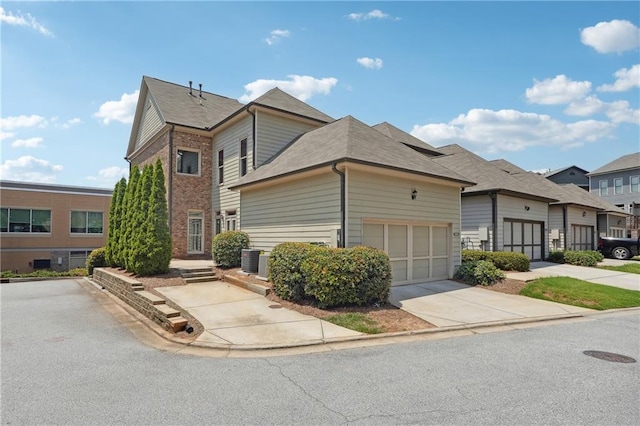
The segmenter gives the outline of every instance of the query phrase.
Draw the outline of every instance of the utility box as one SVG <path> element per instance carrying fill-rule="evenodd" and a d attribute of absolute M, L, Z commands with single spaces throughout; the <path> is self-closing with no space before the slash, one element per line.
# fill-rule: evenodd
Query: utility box
<path fill-rule="evenodd" d="M 265 278 L 268 278 L 268 265 L 269 255 L 265 255 L 261 254 L 259 257 L 258 270 L 258 276 Z"/>
<path fill-rule="evenodd" d="M 478 233 L 478 237 L 480 241 L 488 241 L 489 238 L 488 233 L 488 227 L 479 227 Z"/>
<path fill-rule="evenodd" d="M 550 236 L 551 240 L 559 240 L 560 238 L 560 236 L 559 229 L 552 229 L 550 233 Z"/>
<path fill-rule="evenodd" d="M 242 271 L 255 274 L 258 272 L 258 263 L 261 250 L 249 249 L 242 249 L 241 267 Z"/>

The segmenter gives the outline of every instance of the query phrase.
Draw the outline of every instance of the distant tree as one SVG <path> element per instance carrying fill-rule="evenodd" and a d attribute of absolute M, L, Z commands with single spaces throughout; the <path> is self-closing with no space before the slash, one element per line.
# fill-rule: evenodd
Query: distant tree
<path fill-rule="evenodd" d="M 121 217 L 120 232 L 118 243 L 118 265 L 122 267 L 127 267 L 128 252 L 131 242 L 132 227 L 130 226 L 133 219 L 133 212 L 135 200 L 135 196 L 136 188 L 140 179 L 140 171 L 137 166 L 133 166 L 131 170 L 128 184 L 125 193 L 122 206 L 123 210 Z"/>
<path fill-rule="evenodd" d="M 147 212 L 144 223 L 140 225 L 140 231 L 132 264 L 134 270 L 137 275 L 145 276 L 166 273 L 169 269 L 172 247 L 168 221 L 168 211 L 166 198 L 165 179 L 161 161 L 158 159 L 154 167 L 150 167 L 150 173 L 145 166 L 143 177 L 143 190 L 146 191 L 148 179 L 150 182 L 150 194 L 147 205 Z"/>
<path fill-rule="evenodd" d="M 122 210 L 122 205 L 126 188 L 126 181 L 123 177 L 115 186 L 111 200 L 108 227 L 108 236 L 105 251 L 105 256 L 107 265 L 112 266 L 120 266 L 117 260 L 118 244 L 120 229 Z"/>

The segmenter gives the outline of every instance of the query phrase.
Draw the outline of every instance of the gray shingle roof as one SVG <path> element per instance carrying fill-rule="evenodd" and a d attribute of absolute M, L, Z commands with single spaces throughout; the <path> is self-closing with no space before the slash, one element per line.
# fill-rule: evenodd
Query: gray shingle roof
<path fill-rule="evenodd" d="M 512 163 L 511 163 L 504 159 L 497 159 L 495 160 L 490 160 L 489 162 L 495 166 L 508 173 L 524 173 L 527 171 L 523 169 Z"/>
<path fill-rule="evenodd" d="M 143 81 L 147 85 L 149 92 L 158 106 L 163 119 L 167 123 L 176 124 L 201 129 L 209 128 L 221 121 L 243 106 L 239 101 L 204 91 L 201 98 L 197 87 L 193 89 L 190 95 L 188 87 L 144 76 Z"/>
<path fill-rule="evenodd" d="M 425 151 L 430 155 L 442 155 L 436 148 L 387 122 L 383 122 L 373 126 L 373 128 L 383 133 L 392 139 L 409 146 L 417 148 L 421 151 Z"/>
<path fill-rule="evenodd" d="M 557 174 L 572 168 L 575 168 L 581 171 L 586 174 L 588 171 L 574 165 L 573 165 L 565 167 L 549 171 L 544 174 L 544 176 L 548 178 L 548 177 L 553 176 Z"/>
<path fill-rule="evenodd" d="M 432 158 L 432 160 L 454 171 L 470 180 L 477 182 L 477 185 L 466 189 L 463 195 L 493 191 L 507 192 L 519 197 L 540 199 L 549 202 L 558 200 L 531 180 L 507 173 L 490 162 L 458 145 L 455 144 L 437 148 L 446 155 Z"/>
<path fill-rule="evenodd" d="M 618 158 L 591 172 L 586 175 L 591 176 L 609 173 L 619 171 L 638 168 L 640 170 L 640 152 L 635 152 L 637 153 L 628 154 Z"/>
<path fill-rule="evenodd" d="M 328 115 L 299 100 L 276 87 L 270 90 L 250 103 L 251 104 L 261 105 L 293 113 L 302 116 L 307 117 L 324 122 L 331 122 L 335 120 Z"/>
<path fill-rule="evenodd" d="M 312 130 L 300 136 L 265 164 L 242 178 L 230 188 L 235 188 L 328 165 L 340 161 L 348 161 L 388 168 L 428 176 L 444 179 L 458 183 L 462 186 L 473 184 L 474 182 L 421 155 L 417 155 L 414 150 L 399 143 L 380 132 L 350 116 L 348 116 L 316 129 Z"/>
<path fill-rule="evenodd" d="M 622 210 L 614 205 L 609 203 L 595 194 L 585 190 L 574 184 L 565 184 L 561 185 L 557 185 L 564 194 L 560 201 L 552 204 L 573 204 L 581 206 L 599 209 L 608 212 L 613 212 L 622 214 L 626 214 Z"/>

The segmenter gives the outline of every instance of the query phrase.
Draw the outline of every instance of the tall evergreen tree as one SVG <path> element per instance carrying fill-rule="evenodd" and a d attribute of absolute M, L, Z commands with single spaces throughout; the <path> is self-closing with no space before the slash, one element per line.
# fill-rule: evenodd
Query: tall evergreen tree
<path fill-rule="evenodd" d="M 151 219 L 151 213 L 149 209 L 153 179 L 154 169 L 153 165 L 145 165 L 135 193 L 136 201 L 134 205 L 134 213 L 131 225 L 132 229 L 130 239 L 131 243 L 129 247 L 127 269 L 141 276 L 148 255 L 145 248 L 146 244 L 148 223 Z"/>
<path fill-rule="evenodd" d="M 120 232 L 118 243 L 118 265 L 126 268 L 129 245 L 130 245 L 131 231 L 132 229 L 130 225 L 133 218 L 133 212 L 136 188 L 140 177 L 140 172 L 138 167 L 134 166 L 130 171 L 129 181 L 124 195 L 122 208 L 123 208 L 121 217 Z"/>
<path fill-rule="evenodd" d="M 151 189 L 148 208 L 148 213 L 146 222 L 143 227 L 144 231 L 140 241 L 140 248 L 137 252 L 136 258 L 134 262 L 134 266 L 138 275 L 152 275 L 166 273 L 169 269 L 172 247 L 168 219 L 168 212 L 166 196 L 165 179 L 161 161 L 158 159 L 153 170 Z"/>
<path fill-rule="evenodd" d="M 117 261 L 118 239 L 118 235 L 120 232 L 120 228 L 122 209 L 122 204 L 126 187 L 126 181 L 123 177 L 115 186 L 111 201 L 109 217 L 107 245 L 105 251 L 105 258 L 108 266 L 119 266 Z"/>

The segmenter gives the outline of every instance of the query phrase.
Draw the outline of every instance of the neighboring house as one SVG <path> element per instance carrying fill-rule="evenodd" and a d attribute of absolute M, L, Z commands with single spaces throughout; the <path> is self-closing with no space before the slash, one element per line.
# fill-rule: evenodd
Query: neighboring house
<path fill-rule="evenodd" d="M 384 249 L 391 258 L 394 284 L 451 278 L 456 266 L 460 264 L 460 192 L 474 182 L 416 152 L 420 148 L 428 155 L 438 155 L 437 150 L 386 123 L 373 128 L 349 116 L 336 120 L 278 89 L 273 89 L 246 105 L 215 95 L 180 86 L 144 76 L 127 155 L 132 164 L 146 164 L 161 158 L 166 167 L 169 209 L 175 257 L 210 256 L 211 239 L 220 231 L 235 229 L 248 232 L 253 248 L 269 252 L 276 244 L 287 241 L 316 242 L 335 247 L 351 247 L 363 244 Z"/>
<path fill-rule="evenodd" d="M 465 188 L 462 194 L 462 231 L 461 235 L 465 248 L 492 251 L 508 251 L 525 253 L 531 260 L 540 260 L 546 258 L 548 244 L 546 236 L 549 214 L 549 203 L 558 201 L 554 196 L 550 195 L 529 179 L 523 179 L 504 171 L 503 169 L 456 144 L 437 148 L 444 156 L 432 157 L 433 161 L 454 171 L 470 180 L 477 182 L 476 186 Z"/>
<path fill-rule="evenodd" d="M 610 235 L 615 237 L 638 236 L 638 219 L 640 215 L 640 151 L 622 156 L 587 174 L 589 181 L 590 192 L 600 197 L 604 200 L 618 207 L 623 211 L 632 215 L 617 228 L 611 228 L 615 231 Z"/>
<path fill-rule="evenodd" d="M 84 267 L 87 255 L 93 250 L 106 244 L 108 218 L 112 191 L 107 189 L 7 181 L 0 181 L 0 229 L 2 242 L 0 250 L 1 258 L 0 269 L 25 273 L 40 269 L 49 269 L 64 271 L 78 267 Z"/>
<path fill-rule="evenodd" d="M 553 182 L 560 185 L 565 184 L 573 184 L 589 192 L 589 184 L 588 171 L 574 165 L 570 166 L 550 171 L 544 174 L 543 176 Z"/>

